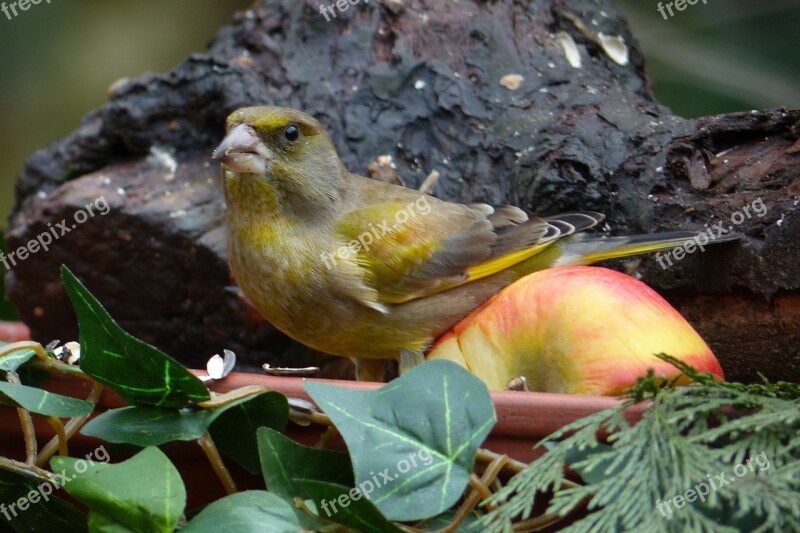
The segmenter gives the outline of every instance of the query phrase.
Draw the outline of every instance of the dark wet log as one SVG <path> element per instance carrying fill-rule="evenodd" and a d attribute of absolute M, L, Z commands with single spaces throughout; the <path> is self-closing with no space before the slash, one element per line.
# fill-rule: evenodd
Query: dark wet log
<path fill-rule="evenodd" d="M 68 264 L 128 330 L 195 366 L 227 347 L 251 363 L 305 364 L 314 357 L 257 319 L 229 286 L 218 169 L 209 162 L 210 151 L 221 139 L 225 115 L 241 106 L 263 103 L 292 106 L 314 115 L 326 124 L 348 169 L 364 174 L 378 155 L 391 154 L 408 186 L 416 186 L 434 169 L 442 175 L 435 194 L 452 200 L 518 204 L 544 214 L 587 208 L 608 214 L 607 232 L 615 234 L 734 226 L 744 239 L 683 257 L 646 258 L 632 267 L 687 315 L 717 352 L 729 377 L 750 380 L 758 369 L 773 378 L 800 380 L 800 248 L 798 111 L 773 110 L 722 116 L 697 121 L 680 119 L 654 100 L 644 74 L 644 59 L 619 12 L 606 0 L 545 0 L 534 2 L 460 0 L 360 2 L 326 22 L 317 2 L 277 0 L 260 2 L 217 35 L 208 54 L 191 57 L 166 76 L 149 75 L 114 85 L 107 106 L 87 116 L 73 134 L 32 156 L 19 180 L 17 206 L 7 238 L 13 250 L 99 197 L 107 199 L 111 212 L 86 222 L 56 242 L 48 253 L 38 252 L 8 272 L 9 294 L 38 340 L 75 338 L 75 322 L 58 279 L 58 265 Z M 598 35 L 622 37 L 629 47 L 629 64 L 613 61 Z M 568 61 L 569 36 L 576 46 L 582 65 Z"/>

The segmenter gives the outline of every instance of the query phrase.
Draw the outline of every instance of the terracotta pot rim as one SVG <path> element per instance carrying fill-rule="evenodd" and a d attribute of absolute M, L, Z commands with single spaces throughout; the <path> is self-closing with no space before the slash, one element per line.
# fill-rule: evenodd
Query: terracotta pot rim
<path fill-rule="evenodd" d="M 490 393 L 497 412 L 498 422 L 492 431 L 492 435 L 506 437 L 539 439 L 552 433 L 567 424 L 605 409 L 610 409 L 621 404 L 622 400 L 613 397 L 534 392 L 522 392 L 500 391 Z M 378 389 L 385 384 L 324 379 L 285 377 L 276 377 L 256 374 L 232 373 L 223 380 L 212 382 L 208 385 L 214 392 L 223 393 L 248 385 L 260 385 L 290 397 L 312 401 L 304 388 L 305 381 L 325 383 L 365 391 Z M 627 417 L 632 422 L 637 421 L 648 405 L 642 404 L 627 409 Z M 203 376 L 207 375 L 205 371 L 193 370 L 196 375 Z"/>
<path fill-rule="evenodd" d="M 16 342 L 31 340 L 31 336 L 29 328 L 24 323 L 17 321 L 0 321 L 0 341 L 11 343 Z"/>
<path fill-rule="evenodd" d="M 539 441 L 568 424 L 602 410 L 621 405 L 618 398 L 530 392 L 491 392 L 497 415 L 497 422 L 483 447 L 524 462 L 529 462 L 542 455 L 543 450 L 535 446 Z M 292 398 L 311 400 L 303 388 L 306 381 L 322 382 L 358 390 L 375 390 L 384 384 L 336 380 L 324 380 L 290 377 L 277 377 L 255 374 L 233 373 L 223 380 L 208 383 L 210 389 L 220 394 L 249 385 L 259 385 Z M 78 398 L 88 397 L 91 386 L 88 380 L 54 375 L 47 383 L 46 390 Z M 317 443 L 322 432 L 320 427 L 303 427 L 292 424 L 287 428 L 287 436 L 312 447 Z M 0 420 L 0 448 L 16 449 L 6 441 L 17 441 L 13 438 L 19 431 L 19 423 L 14 416 L 2 416 Z M 97 413 L 127 405 L 114 392 L 106 388 L 96 408 Z M 637 422 L 648 405 L 640 404 L 626 410 L 626 418 L 632 423 Z M 76 446 L 96 446 L 97 442 L 91 438 L 78 434 L 72 440 Z M 37 420 L 37 435 L 40 430 L 48 431 L 43 420 Z M 206 375 L 206 371 L 192 370 L 197 375 Z M 344 444 L 340 443 L 337 449 L 343 449 Z M 14 410 L 7 406 L 10 414 Z"/>

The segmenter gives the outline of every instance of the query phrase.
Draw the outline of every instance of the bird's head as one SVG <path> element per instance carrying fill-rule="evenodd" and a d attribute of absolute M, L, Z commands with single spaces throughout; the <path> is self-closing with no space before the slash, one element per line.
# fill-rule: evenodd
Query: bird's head
<path fill-rule="evenodd" d="M 321 203 L 330 202 L 336 200 L 342 187 L 342 175 L 344 171 L 333 144 L 322 125 L 312 117 L 294 109 L 267 106 L 240 108 L 227 118 L 227 134 L 212 156 L 222 164 L 226 181 L 226 190 L 233 203 L 251 203 L 259 199 L 300 211 L 322 207 Z"/>

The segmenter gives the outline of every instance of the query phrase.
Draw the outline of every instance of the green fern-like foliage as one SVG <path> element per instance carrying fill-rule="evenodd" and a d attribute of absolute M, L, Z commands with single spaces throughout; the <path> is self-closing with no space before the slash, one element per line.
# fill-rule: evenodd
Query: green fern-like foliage
<path fill-rule="evenodd" d="M 678 379 L 666 380 L 651 373 L 628 392 L 627 400 L 619 406 L 569 424 L 543 441 L 549 451 L 510 481 L 508 485 L 488 500 L 497 508 L 481 520 L 482 527 L 489 532 L 512 532 L 512 523 L 531 518 L 534 504 L 550 497 L 547 514 L 584 516 L 566 527 L 567 531 L 582 532 L 605 531 L 698 531 L 800 531 L 800 385 L 780 382 L 751 385 L 719 382 L 664 354 L 659 357 L 673 364 L 696 383 L 686 387 L 673 387 Z M 651 403 L 636 425 L 629 424 L 625 409 L 641 402 Z M 566 479 L 567 465 L 581 476 L 583 483 L 575 484 Z"/>

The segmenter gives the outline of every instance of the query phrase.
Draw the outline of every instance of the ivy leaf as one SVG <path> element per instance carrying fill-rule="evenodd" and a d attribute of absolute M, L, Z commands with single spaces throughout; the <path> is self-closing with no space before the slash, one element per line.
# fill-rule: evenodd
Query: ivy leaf
<path fill-rule="evenodd" d="M 21 407 L 32 413 L 61 418 L 71 418 L 86 415 L 92 412 L 93 406 L 85 401 L 45 391 L 40 389 L 19 384 L 14 384 L 0 381 L 0 403 L 17 407 Z"/>
<path fill-rule="evenodd" d="M 208 400 L 210 396 L 207 387 L 181 364 L 156 348 L 130 335 L 119 326 L 97 300 L 67 267 L 63 265 L 62 272 L 65 286 L 78 318 L 80 333 L 81 354 L 80 367 L 86 374 L 115 391 L 127 404 L 178 408 Z"/>
<path fill-rule="evenodd" d="M 289 407 L 287 398 L 282 394 L 275 392 L 268 392 L 249 399 L 245 402 L 238 403 L 225 410 L 211 424 L 209 431 L 218 449 L 233 459 L 252 474 L 258 474 L 261 470 L 257 432 L 260 427 L 273 429 L 280 432 L 284 431 L 288 423 Z"/>
<path fill-rule="evenodd" d="M 87 517 L 74 506 L 52 495 L 53 485 L 44 480 L 34 483 L 26 476 L 0 469 L 0 500 L 4 505 L 4 519 L 0 520 L 0 524 L 6 524 L 15 531 L 22 533 L 27 533 L 33 531 L 69 531 L 79 533 L 88 531 Z M 16 504 L 12 509 L 11 504 Z"/>
<path fill-rule="evenodd" d="M 299 444 L 278 432 L 268 428 L 260 428 L 257 434 L 258 448 L 264 480 L 271 491 L 293 505 L 295 496 L 306 500 L 308 496 L 304 490 L 294 484 L 297 477 L 340 484 L 351 485 L 353 481 L 352 466 L 346 453 L 307 447 Z M 315 529 L 320 525 L 301 510 L 296 511 L 302 525 L 308 529 Z"/>
<path fill-rule="evenodd" d="M 113 409 L 99 415 L 84 426 L 80 432 L 84 435 L 98 438 L 111 443 L 130 444 L 141 447 L 158 446 L 176 441 L 189 441 L 201 438 L 217 418 L 228 412 L 241 413 L 239 408 L 252 404 L 254 409 L 269 409 L 276 404 L 274 397 L 284 397 L 277 392 L 266 392 L 255 396 L 246 397 L 214 409 L 169 409 L 147 406 Z M 252 438 L 255 449 L 255 429 L 248 436 L 249 426 L 244 425 L 242 431 L 234 433 L 240 439 Z M 277 404 L 279 412 L 272 417 L 279 419 L 281 406 L 279 399 Z M 270 412 L 265 412 L 260 415 L 269 419 Z M 288 419 L 288 405 L 285 409 Z"/>
<path fill-rule="evenodd" d="M 302 530 L 291 506 L 275 495 L 265 491 L 245 491 L 225 497 L 211 504 L 203 510 L 184 527 L 179 531 L 186 533 L 295 533 Z"/>
<path fill-rule="evenodd" d="M 186 492 L 178 471 L 165 455 L 157 448 L 147 448 L 128 460 L 118 464 L 91 463 L 87 465 L 86 460 L 58 456 L 51 458 L 51 467 L 69 481 L 64 486 L 68 493 L 89 507 L 89 526 L 91 531 L 114 531 L 171 532 L 175 530 L 186 505 Z"/>
<path fill-rule="evenodd" d="M 319 516 L 364 533 L 403 533 L 400 529 L 392 523 L 366 498 L 357 489 L 319 481 L 295 479 L 294 483 L 315 502 Z"/>
<path fill-rule="evenodd" d="M 157 446 L 176 441 L 189 441 L 201 438 L 213 420 L 214 412 L 207 410 L 193 410 L 187 409 L 177 410 L 146 406 L 113 409 L 99 415 L 84 426 L 80 432 L 84 435 L 97 438 L 116 444 L 130 444 L 142 447 Z"/>
<path fill-rule="evenodd" d="M 423 363 L 377 391 L 360 391 L 314 382 L 306 382 L 306 389 L 316 403 L 327 413 L 343 436 L 351 455 L 358 487 L 366 493 L 365 487 L 373 486 L 371 500 L 384 515 L 393 520 L 407 521 L 433 517 L 450 508 L 462 495 L 472 471 L 477 449 L 488 435 L 496 420 L 494 409 L 488 390 L 482 381 L 455 363 L 437 360 Z"/>
<path fill-rule="evenodd" d="M 0 371 L 5 372 L 15 372 L 23 365 L 35 357 L 36 355 L 34 351 L 29 349 L 22 349 L 9 354 L 0 358 Z M 0 348 L 10 343 L 0 341 Z"/>

